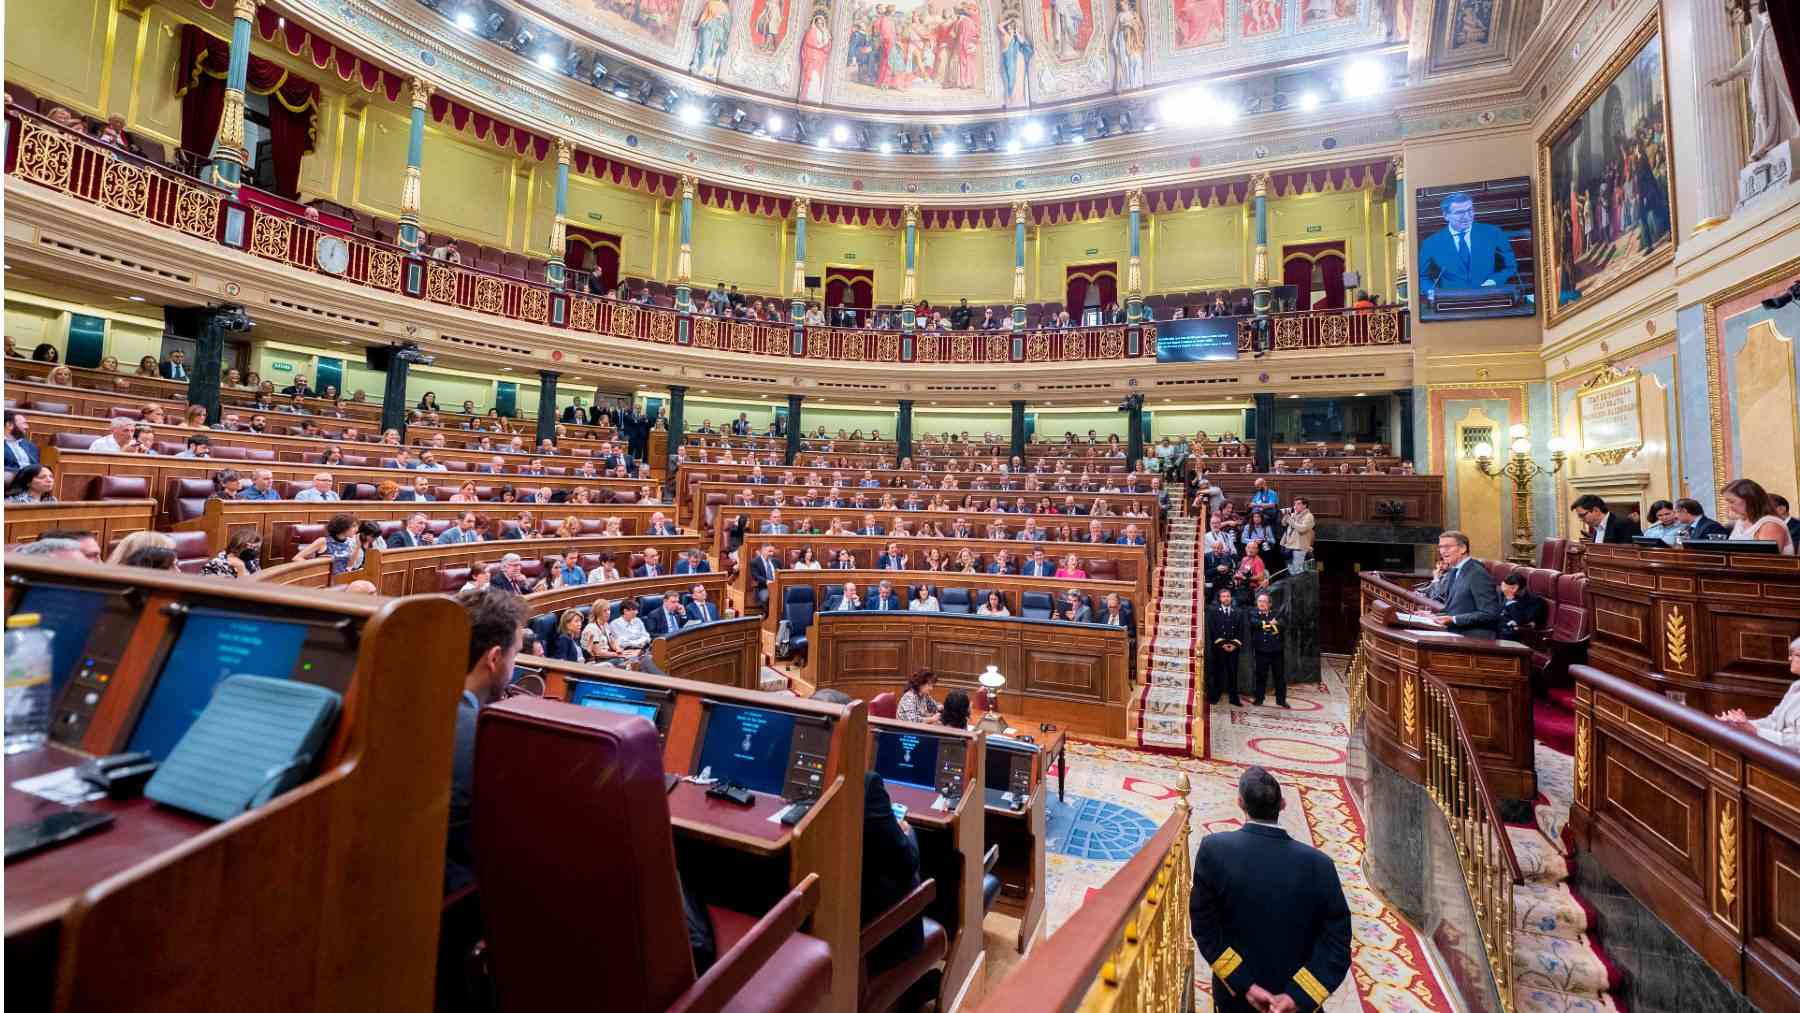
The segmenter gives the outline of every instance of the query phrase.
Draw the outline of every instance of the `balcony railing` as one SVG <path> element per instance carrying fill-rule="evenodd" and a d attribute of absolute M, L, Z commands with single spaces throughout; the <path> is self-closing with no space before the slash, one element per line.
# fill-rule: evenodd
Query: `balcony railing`
<path fill-rule="evenodd" d="M 651 343 L 767 357 L 858 363 L 1048 364 L 1102 361 L 1155 361 L 1157 325 L 1110 325 L 1019 331 L 919 331 L 830 327 L 722 318 L 594 296 L 422 256 L 393 245 L 285 213 L 70 130 L 17 107 L 6 108 L 6 172 L 12 176 L 153 225 L 366 288 L 528 324 Z M 1363 311 L 1331 311 L 1277 315 L 1273 351 L 1392 345 L 1409 342 L 1407 312 L 1400 307 Z M 1252 352 L 1248 318 L 1241 318 L 1238 333 L 1239 352 Z"/>

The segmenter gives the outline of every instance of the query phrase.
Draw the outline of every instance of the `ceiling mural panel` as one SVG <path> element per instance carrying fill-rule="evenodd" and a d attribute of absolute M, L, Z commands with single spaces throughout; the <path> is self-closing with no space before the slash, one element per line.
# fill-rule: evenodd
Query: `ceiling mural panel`
<path fill-rule="evenodd" d="M 579 30 L 585 43 L 700 79 L 804 104 L 889 113 L 975 112 L 1025 108 L 1133 92 L 1139 89 L 1407 40 L 1415 0 L 514 0 L 519 5 Z M 1495 0 L 1458 0 L 1440 8 L 1456 23 L 1459 37 L 1483 49 L 1497 29 Z"/>

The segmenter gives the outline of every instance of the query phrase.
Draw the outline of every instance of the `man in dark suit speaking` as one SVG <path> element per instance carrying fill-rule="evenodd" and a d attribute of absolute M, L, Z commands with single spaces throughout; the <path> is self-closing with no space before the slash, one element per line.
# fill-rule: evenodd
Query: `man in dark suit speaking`
<path fill-rule="evenodd" d="M 1431 301 L 1437 289 L 1464 290 L 1512 284 L 1517 276 L 1517 262 L 1505 230 L 1495 226 L 1476 222 L 1473 199 L 1467 192 L 1457 191 L 1446 196 L 1441 204 L 1446 227 L 1423 240 L 1420 252 L 1420 274 L 1423 281 L 1421 296 Z"/>
<path fill-rule="evenodd" d="M 1469 636 L 1490 639 L 1496 638 L 1502 610 L 1501 599 L 1495 582 L 1488 570 L 1470 556 L 1470 540 L 1464 532 L 1451 530 L 1440 535 L 1438 548 L 1443 570 L 1427 589 L 1426 595 L 1443 605 L 1442 613 L 1435 618 L 1438 624 Z"/>

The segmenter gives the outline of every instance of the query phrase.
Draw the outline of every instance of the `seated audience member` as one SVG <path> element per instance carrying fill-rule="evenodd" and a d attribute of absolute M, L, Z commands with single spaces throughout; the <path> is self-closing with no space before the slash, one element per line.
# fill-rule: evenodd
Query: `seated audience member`
<path fill-rule="evenodd" d="M 1516 639 L 1524 632 L 1539 629 L 1548 616 L 1547 603 L 1528 589 L 1525 577 L 1517 572 L 1507 575 L 1498 587 L 1503 600 L 1499 633 L 1504 637 Z"/>
<path fill-rule="evenodd" d="M 236 578 L 253 576 L 260 571 L 260 556 L 262 545 L 262 536 L 254 529 L 238 529 L 231 534 L 225 549 L 205 563 L 200 572 L 203 576 L 219 576 Z"/>
<path fill-rule="evenodd" d="M 424 513 L 414 513 L 408 517 L 403 527 L 387 537 L 386 546 L 391 549 L 415 547 L 434 544 L 437 539 L 428 531 L 429 519 Z"/>
<path fill-rule="evenodd" d="M 246 484 L 240 474 L 234 469 L 226 468 L 214 473 L 211 477 L 213 488 L 212 498 L 223 500 L 238 500 Z"/>
<path fill-rule="evenodd" d="M 858 592 L 857 585 L 853 582 L 846 582 L 837 603 L 832 610 L 837 611 L 858 611 L 864 608 L 862 596 Z"/>
<path fill-rule="evenodd" d="M 241 500 L 278 501 L 282 498 L 279 491 L 275 489 L 272 471 L 268 469 L 256 469 L 248 487 L 241 489 L 238 498 Z"/>
<path fill-rule="evenodd" d="M 929 585 L 921 584 L 917 588 L 914 596 L 907 606 L 909 611 L 937 612 L 941 611 L 938 599 L 933 593 Z"/>
<path fill-rule="evenodd" d="M 938 723 L 944 726 L 961 730 L 966 730 L 968 726 L 971 701 L 967 693 L 961 690 L 952 690 L 946 697 L 938 716 Z"/>
<path fill-rule="evenodd" d="M 654 577 L 663 575 L 665 570 L 661 563 L 659 551 L 656 547 L 650 547 L 644 550 L 642 565 L 635 568 L 632 572 L 633 578 Z"/>
<path fill-rule="evenodd" d="M 522 558 L 516 553 L 508 552 L 501 557 L 499 572 L 492 576 L 491 583 L 494 588 L 521 595 L 530 593 L 534 588 L 535 582 L 524 574 Z"/>
<path fill-rule="evenodd" d="M 615 560 L 613 554 L 609 552 L 602 552 L 596 568 L 590 576 L 589 583 L 615 582 L 623 578 Z"/>
<path fill-rule="evenodd" d="M 499 698 L 513 672 L 515 658 L 523 647 L 528 608 L 518 597 L 487 591 L 472 591 L 458 597 L 470 620 L 469 662 L 457 711 L 452 763 L 444 878 L 446 896 L 471 884 L 474 879 L 473 791 L 477 720 L 481 708 Z"/>
<path fill-rule="evenodd" d="M 1596 544 L 1631 544 L 1632 538 L 1642 533 L 1638 523 L 1630 518 L 1611 512 L 1601 496 L 1586 494 L 1576 499 L 1571 505 L 1571 510 L 1585 524 L 1592 542 Z"/>
<path fill-rule="evenodd" d="M 322 555 L 329 556 L 332 562 L 331 569 L 333 574 L 362 569 L 363 563 L 363 547 L 353 535 L 358 523 L 352 515 L 345 513 L 335 514 L 328 522 L 325 534 L 297 551 L 294 560 L 310 559 Z"/>
<path fill-rule="evenodd" d="M 89 445 L 88 450 L 92 452 L 113 453 L 127 453 L 134 452 L 135 445 L 133 435 L 135 420 L 124 417 L 114 417 L 109 422 L 109 432 Z"/>
<path fill-rule="evenodd" d="M 1800 545 L 1800 517 L 1794 516 L 1791 512 L 1789 501 L 1782 495 L 1771 493 L 1770 499 L 1774 507 L 1775 515 L 1782 520 L 1787 527 L 1794 544 Z"/>
<path fill-rule="evenodd" d="M 698 548 L 689 548 L 675 564 L 674 572 L 679 575 L 707 573 L 712 572 L 710 564 L 703 551 Z"/>
<path fill-rule="evenodd" d="M 18 470 L 5 487 L 5 502 L 11 504 L 56 503 L 57 499 L 54 494 L 55 484 L 55 474 L 49 467 L 32 463 Z"/>
<path fill-rule="evenodd" d="M 574 662 L 584 662 L 592 660 L 583 647 L 583 617 L 576 608 L 568 608 L 559 617 L 552 645 L 546 650 L 546 656 L 555 659 Z"/>
<path fill-rule="evenodd" d="M 1800 636 L 1788 642 L 1789 672 L 1796 677 L 1782 699 L 1767 716 L 1750 720 L 1742 709 L 1734 709 L 1718 714 L 1718 719 L 1739 729 L 1790 750 L 1800 751 Z"/>
<path fill-rule="evenodd" d="M 7 409 L 4 414 L 5 426 L 4 465 L 7 470 L 15 470 L 41 463 L 41 449 L 32 441 L 27 416 Z"/>
<path fill-rule="evenodd" d="M 905 609 L 906 605 L 894 591 L 893 583 L 889 580 L 884 579 L 879 582 L 876 594 L 871 597 L 865 608 L 872 611 L 900 611 Z"/>
<path fill-rule="evenodd" d="M 111 564 L 153 569 L 174 570 L 176 561 L 174 538 L 165 533 L 152 531 L 139 531 L 127 535 L 113 549 L 106 561 Z"/>
<path fill-rule="evenodd" d="M 1785 521 L 1776 515 L 1773 501 L 1767 492 L 1753 480 L 1740 478 L 1725 486 L 1721 493 L 1727 519 L 1734 522 L 1729 536 L 1734 539 L 1770 541 L 1778 544 L 1782 555 L 1795 555 L 1796 547 Z"/>
<path fill-rule="evenodd" d="M 654 611 L 646 621 L 646 627 L 654 637 L 665 637 L 677 632 L 687 624 L 688 617 L 680 599 L 680 593 L 674 590 L 664 591 L 661 608 Z"/>
<path fill-rule="evenodd" d="M 1093 611 L 1086 599 L 1078 590 L 1070 589 L 1065 592 L 1057 610 L 1057 617 L 1065 621 L 1090 624 L 1093 620 Z"/>
<path fill-rule="evenodd" d="M 1678 520 L 1673 503 L 1667 500 L 1659 500 L 1651 503 L 1646 516 L 1653 522 L 1644 531 L 1644 536 L 1656 538 L 1669 545 L 1674 545 L 1677 538 L 1685 532 L 1685 526 Z"/>
<path fill-rule="evenodd" d="M 822 564 L 818 558 L 814 547 L 810 544 L 802 548 L 800 555 L 792 567 L 797 570 L 819 570 L 823 568 Z"/>
<path fill-rule="evenodd" d="M 685 610 L 688 625 L 716 622 L 723 618 L 718 607 L 708 599 L 706 588 L 700 584 L 693 584 L 689 591 L 690 598 Z"/>
<path fill-rule="evenodd" d="M 620 604 L 620 615 L 607 623 L 607 631 L 610 643 L 622 659 L 643 661 L 647 654 L 647 649 L 653 638 L 639 614 L 638 600 L 634 597 L 626 597 Z"/>
<path fill-rule="evenodd" d="M 930 668 L 920 668 L 911 675 L 897 705 L 896 718 L 903 721 L 926 723 L 938 716 L 941 707 L 929 692 L 935 684 L 935 675 Z"/>
<path fill-rule="evenodd" d="M 1677 538 L 1682 541 L 1720 539 L 1728 537 L 1728 530 L 1722 524 L 1706 515 L 1703 507 L 1698 501 L 1691 498 L 1680 498 L 1675 501 L 1675 512 L 1677 528 Z"/>
<path fill-rule="evenodd" d="M 478 516 L 474 512 L 466 511 L 461 514 L 456 523 L 449 526 L 444 532 L 437 536 L 437 544 L 442 545 L 463 544 L 483 540 L 477 529 Z"/>
<path fill-rule="evenodd" d="M 91 563 L 99 563 L 103 561 L 103 554 L 96 533 L 90 530 L 76 529 L 50 529 L 42 532 L 37 536 L 38 540 L 53 539 L 70 541 L 77 544 L 81 555 L 84 560 Z"/>
<path fill-rule="evenodd" d="M 996 590 L 989 590 L 985 594 L 981 603 L 976 610 L 976 615 L 1005 617 L 1011 615 L 1002 593 Z"/>
<path fill-rule="evenodd" d="M 1054 573 L 1054 577 L 1063 578 L 1084 579 L 1088 576 L 1079 557 L 1073 552 L 1064 557 Z"/>

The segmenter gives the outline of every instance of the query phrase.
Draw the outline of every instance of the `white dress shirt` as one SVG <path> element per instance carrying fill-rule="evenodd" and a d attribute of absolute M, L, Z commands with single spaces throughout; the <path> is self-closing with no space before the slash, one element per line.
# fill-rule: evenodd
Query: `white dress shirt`
<path fill-rule="evenodd" d="M 1759 736 L 1765 740 L 1788 749 L 1800 750 L 1800 679 L 1792 683 L 1781 701 L 1769 715 L 1751 722 Z"/>

